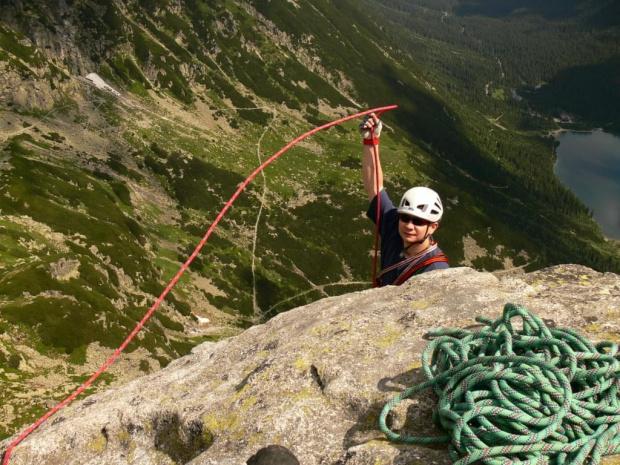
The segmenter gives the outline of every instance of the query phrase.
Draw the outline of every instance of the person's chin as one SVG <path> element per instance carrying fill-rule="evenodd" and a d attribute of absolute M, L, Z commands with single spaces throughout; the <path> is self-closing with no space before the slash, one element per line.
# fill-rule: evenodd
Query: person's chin
<path fill-rule="evenodd" d="M 404 236 L 403 239 L 406 244 L 407 245 L 408 245 L 412 244 L 418 240 L 419 240 L 417 236 Z"/>

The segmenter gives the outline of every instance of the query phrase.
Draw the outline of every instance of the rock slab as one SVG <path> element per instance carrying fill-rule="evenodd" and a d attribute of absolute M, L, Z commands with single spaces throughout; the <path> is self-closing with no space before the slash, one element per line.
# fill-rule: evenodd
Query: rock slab
<path fill-rule="evenodd" d="M 428 344 L 427 331 L 439 327 L 462 328 L 476 326 L 475 317 L 499 318 L 507 302 L 523 305 L 550 325 L 574 329 L 592 341 L 618 341 L 620 332 L 620 276 L 574 265 L 562 265 L 527 274 L 501 276 L 457 267 L 416 276 L 400 287 L 387 287 L 326 299 L 289 311 L 227 340 L 199 345 L 191 354 L 170 364 L 166 369 L 138 379 L 122 387 L 74 402 L 51 418 L 13 451 L 10 465 L 105 464 L 200 464 L 243 465 L 257 450 L 274 443 L 289 448 L 303 465 L 451 464 L 444 446 L 425 447 L 393 444 L 378 429 L 378 415 L 390 397 L 424 380 L 421 370 L 421 354 Z M 432 392 L 421 394 L 395 413 L 395 422 L 413 435 L 439 435 L 430 418 L 436 399 Z M 11 440 L 5 440 L 0 446 L 4 450 Z M 616 461 L 612 456 L 605 463 Z"/>

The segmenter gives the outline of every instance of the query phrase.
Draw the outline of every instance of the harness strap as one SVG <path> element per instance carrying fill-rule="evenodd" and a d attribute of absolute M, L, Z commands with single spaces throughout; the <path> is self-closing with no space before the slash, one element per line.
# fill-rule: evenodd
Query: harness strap
<path fill-rule="evenodd" d="M 377 278 L 379 279 L 387 273 L 396 269 L 417 264 L 422 258 L 432 252 L 438 248 L 437 244 L 434 240 L 430 246 L 414 255 L 403 260 L 382 270 Z"/>
<path fill-rule="evenodd" d="M 407 269 L 398 277 L 394 283 L 394 285 L 400 285 L 407 280 L 407 279 L 421 271 L 424 268 L 434 263 L 443 262 L 449 263 L 449 259 L 444 252 L 441 252 L 436 255 L 430 258 Z"/>

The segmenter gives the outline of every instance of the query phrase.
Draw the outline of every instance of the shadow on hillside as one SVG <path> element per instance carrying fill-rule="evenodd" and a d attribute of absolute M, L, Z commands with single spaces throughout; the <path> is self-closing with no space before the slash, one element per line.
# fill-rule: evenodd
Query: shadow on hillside
<path fill-rule="evenodd" d="M 414 143 L 422 148 L 432 156 L 428 160 L 434 172 L 429 174 L 434 177 L 435 172 L 443 178 L 439 183 L 446 185 L 460 185 L 467 184 L 465 173 L 457 172 L 450 168 L 451 164 L 482 182 L 492 184 L 505 184 L 510 176 L 497 162 L 484 155 L 463 131 L 464 121 L 430 91 L 392 67 L 384 63 L 375 72 L 380 75 L 382 87 L 375 92 L 381 99 L 375 98 L 372 103 L 381 104 L 387 102 L 398 104 L 398 108 L 382 117 L 388 122 L 393 121 L 405 131 L 405 137 L 399 140 L 406 145 Z M 480 195 L 483 198 L 493 192 L 486 192 Z M 390 137 L 399 138 L 399 134 L 390 135 Z"/>
<path fill-rule="evenodd" d="M 494 17 L 498 18 L 513 15 L 517 16 L 527 14 L 540 15 L 548 19 L 559 19 L 573 16 L 575 13 L 575 7 L 579 4 L 579 0 L 549 0 L 545 3 L 538 0 L 482 0 L 461 2 L 454 10 L 455 14 L 461 16 L 472 16 L 477 15 Z"/>
<path fill-rule="evenodd" d="M 594 122 L 620 124 L 620 86 L 616 85 L 620 72 L 620 59 L 616 58 L 602 63 L 572 67 L 564 69 L 557 73 L 549 82 L 538 89 L 524 88 L 526 98 L 536 110 L 554 113 L 558 116 L 563 112 L 573 113 Z"/>

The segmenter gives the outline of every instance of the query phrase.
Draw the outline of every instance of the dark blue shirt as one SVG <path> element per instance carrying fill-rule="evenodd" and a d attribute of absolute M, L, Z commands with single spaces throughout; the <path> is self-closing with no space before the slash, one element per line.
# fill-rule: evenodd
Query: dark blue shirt
<path fill-rule="evenodd" d="M 398 230 L 398 216 L 397 209 L 391 201 L 385 189 L 380 192 L 380 213 L 381 261 L 381 270 L 396 264 L 404 260 L 402 255 L 403 249 L 403 241 Z M 388 285 L 393 284 L 406 267 L 405 265 L 385 274 L 381 280 L 381 285 Z M 377 208 L 377 196 L 371 202 L 366 215 L 376 224 Z M 425 272 L 437 269 L 442 269 L 449 268 L 448 262 L 437 262 L 431 264 L 424 268 L 421 272 Z M 438 248 L 422 258 L 422 261 L 434 256 L 442 251 Z"/>

